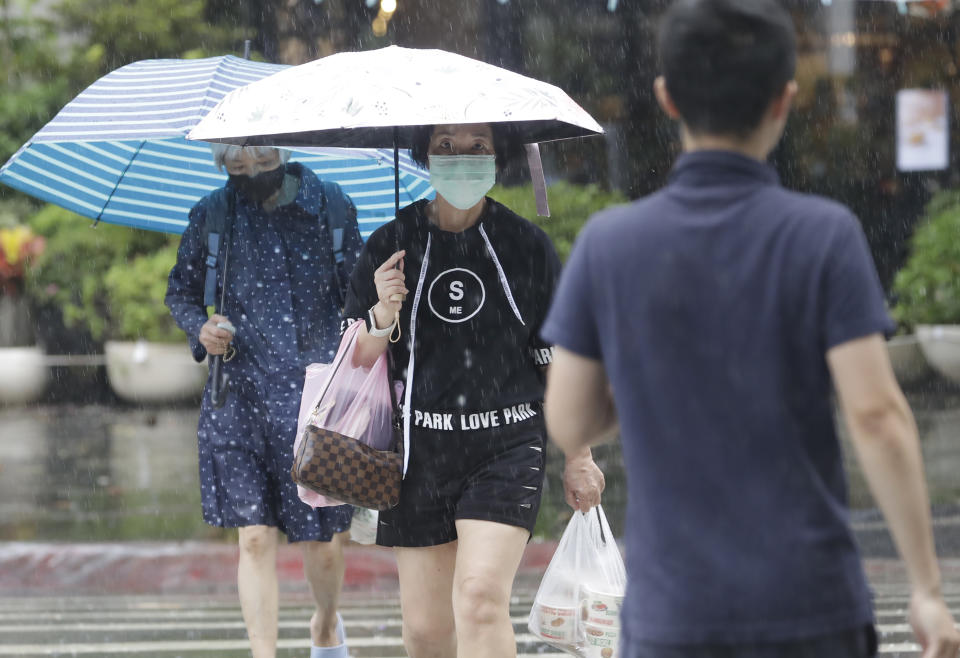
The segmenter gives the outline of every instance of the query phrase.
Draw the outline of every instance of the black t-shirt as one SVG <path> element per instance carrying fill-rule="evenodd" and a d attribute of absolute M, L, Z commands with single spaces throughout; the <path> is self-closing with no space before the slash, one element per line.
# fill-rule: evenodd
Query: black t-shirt
<path fill-rule="evenodd" d="M 487 197 L 486 208 L 476 224 L 461 233 L 444 232 L 429 222 L 424 213 L 426 201 L 419 201 L 401 210 L 397 219 L 381 227 L 369 237 L 353 272 L 343 317 L 368 319 L 368 310 L 378 302 L 373 273 L 398 248 L 406 249 L 404 273 L 409 294 L 402 308 L 399 322 L 404 337 L 390 347 L 397 370 L 395 377 L 405 379 L 411 336 L 411 311 L 417 302 L 412 407 L 423 410 L 484 410 L 543 400 L 542 368 L 553 358 L 550 347 L 537 336 L 551 301 L 560 268 L 559 260 L 550 239 L 540 228 Z M 428 258 L 418 302 L 416 293 L 425 254 Z"/>

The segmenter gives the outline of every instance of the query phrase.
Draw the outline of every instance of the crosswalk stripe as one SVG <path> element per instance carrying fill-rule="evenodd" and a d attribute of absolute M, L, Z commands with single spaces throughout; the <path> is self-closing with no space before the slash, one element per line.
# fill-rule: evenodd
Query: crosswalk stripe
<path fill-rule="evenodd" d="M 54 630 L 58 632 L 123 631 L 129 632 L 140 631 L 209 630 L 245 629 L 238 609 L 231 617 L 234 621 L 151 622 L 134 622 L 122 623 L 114 622 L 88 623 L 24 624 L 7 627 L 0 626 L 0 635 L 22 633 L 48 633 Z M 372 629 L 401 628 L 399 610 L 395 619 L 360 621 L 344 622 L 347 633 L 355 629 Z M 301 629 L 309 620 L 312 612 L 306 612 L 298 619 L 292 620 L 287 616 L 278 622 L 278 629 Z M 510 617 L 511 623 L 516 626 L 527 623 L 528 615 Z"/>
<path fill-rule="evenodd" d="M 0 645 L 0 655 L 10 656 L 37 655 L 55 655 L 67 652 L 72 656 L 87 655 L 100 655 L 120 653 L 141 653 L 152 655 L 158 652 L 182 652 L 243 650 L 249 648 L 247 639 L 233 640 L 150 641 L 113 643 L 83 643 L 66 646 L 53 644 L 36 644 Z M 350 638 L 348 644 L 353 649 L 388 647 L 401 647 L 400 638 Z M 277 649 L 309 649 L 309 641 L 302 639 L 280 639 L 277 643 Z M 540 658 L 550 655 L 564 656 L 567 654 L 546 654 L 536 652 L 532 653 L 518 654 L 518 658 L 533 656 Z M 529 643 L 539 641 L 531 635 L 517 637 L 518 644 Z"/>
<path fill-rule="evenodd" d="M 235 621 L 193 621 L 171 622 L 135 622 L 119 623 L 114 621 L 97 623 L 90 622 L 72 623 L 24 624 L 7 627 L 0 626 L 0 636 L 8 634 L 49 633 L 54 630 L 59 633 L 72 632 L 117 632 L 199 630 L 242 630 L 246 627 L 239 618 L 239 610 L 229 617 Z M 397 619 L 345 622 L 348 635 L 351 630 L 360 629 L 371 629 L 380 630 L 400 628 L 401 624 L 398 614 Z M 908 623 L 877 623 L 876 628 L 881 635 L 897 633 L 909 633 L 913 631 Z M 288 616 L 278 622 L 278 629 L 301 629 L 309 620 L 310 614 L 304 614 L 293 620 Z M 515 627 L 526 624 L 528 616 L 511 616 L 511 622 Z"/>
<path fill-rule="evenodd" d="M 0 613 L 0 656 L 106 656 L 115 655 L 172 656 L 182 653 L 216 656 L 228 652 L 245 652 L 249 647 L 238 605 L 212 604 L 199 600 L 153 607 L 149 601 L 129 602 L 139 609 L 125 609 L 121 605 L 92 609 L 97 600 L 84 600 L 82 609 L 65 609 L 64 601 L 33 599 L 16 602 L 2 602 L 10 604 L 8 611 Z M 400 635 L 400 605 L 384 605 L 382 600 L 375 601 L 380 605 L 354 600 L 341 609 L 351 649 L 359 655 L 405 656 Z M 561 658 L 567 654 L 544 652 L 551 649 L 526 631 L 527 614 L 532 602 L 530 597 L 514 597 L 511 603 L 511 620 L 516 629 L 520 658 Z M 308 605 L 282 607 L 280 614 L 279 631 L 298 630 L 304 632 L 313 610 Z M 306 650 L 310 645 L 306 638 L 281 638 L 277 642 L 278 650 Z M 225 635 L 221 638 L 183 639 L 189 634 L 202 632 Z M 15 604 L 20 608 L 20 613 L 10 610 Z M 116 638 L 111 641 L 98 641 L 105 637 Z M 69 642 L 72 636 L 84 641 Z M 168 633 L 172 639 L 162 639 Z"/>
<path fill-rule="evenodd" d="M 23 645 L 0 645 L 0 656 L 49 656 L 64 655 L 77 656 L 88 655 L 131 654 L 142 653 L 151 657 L 160 653 L 183 652 L 201 652 L 208 651 L 213 656 L 222 651 L 244 651 L 250 647 L 246 639 L 238 640 L 183 641 L 179 642 L 118 642 L 114 643 L 57 645 L 45 644 Z M 880 644 L 879 655 L 891 654 L 902 658 L 906 658 L 905 654 L 920 654 L 920 646 L 913 643 Z M 351 639 L 349 643 L 351 648 L 391 648 L 401 649 L 401 641 L 387 642 L 356 641 Z M 277 643 L 277 649 L 309 649 L 309 642 L 302 640 L 290 640 L 280 639 Z M 534 648 L 532 652 L 518 653 L 518 658 L 535 658 L 567 657 L 565 653 L 544 653 Z"/>
<path fill-rule="evenodd" d="M 157 652 L 245 650 L 249 645 L 247 639 L 241 640 L 197 640 L 173 642 L 137 642 L 72 644 L 68 646 L 44 644 L 0 645 L 0 655 L 15 656 L 22 656 L 26 654 L 41 655 L 52 655 L 61 654 L 68 650 L 71 655 L 98 655 L 118 653 L 138 653 L 153 654 Z M 400 647 L 399 638 L 350 638 L 349 645 L 353 648 L 384 647 Z M 881 654 L 900 654 L 904 652 L 917 652 L 921 650 L 918 644 L 905 642 L 893 644 L 883 644 L 878 648 Z M 281 639 L 277 643 L 278 649 L 309 649 L 309 642 L 302 639 L 295 640 Z M 517 644 L 537 642 L 537 638 L 528 634 L 517 636 Z M 550 656 L 564 656 L 568 654 L 546 654 L 538 652 L 532 654 L 519 654 L 518 658 L 526 656 L 536 656 L 543 658 Z"/>
<path fill-rule="evenodd" d="M 902 655 L 904 652 L 913 653 L 918 653 L 921 651 L 921 647 L 917 644 L 911 643 L 900 643 L 894 644 L 881 644 L 878 650 L 880 654 L 894 654 L 898 656 Z"/>
<path fill-rule="evenodd" d="M 185 653 L 194 656 L 242 655 L 249 650 L 239 607 L 233 598 L 212 598 L 91 597 L 72 599 L 38 598 L 0 600 L 0 656 L 109 656 L 114 655 L 171 657 Z M 345 597 L 341 611 L 352 651 L 358 656 L 405 656 L 400 634 L 401 620 L 399 602 L 373 595 L 368 598 Z M 878 652 L 884 657 L 917 658 L 921 649 L 913 640 L 912 630 L 906 620 L 908 598 L 904 588 L 876 596 L 877 631 L 883 640 Z M 310 647 L 305 631 L 313 609 L 308 598 L 296 597 L 296 601 L 283 604 L 280 611 L 278 651 L 293 655 Z M 568 654 L 559 653 L 527 630 L 526 623 L 532 600 L 532 592 L 511 598 L 511 621 L 514 625 L 519 658 L 562 658 Z M 960 618 L 960 596 L 952 593 L 947 598 L 952 612 Z"/>

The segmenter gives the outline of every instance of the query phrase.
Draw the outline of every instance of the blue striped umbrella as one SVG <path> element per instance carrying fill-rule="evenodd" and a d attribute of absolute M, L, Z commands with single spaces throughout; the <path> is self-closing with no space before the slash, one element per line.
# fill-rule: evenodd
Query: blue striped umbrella
<path fill-rule="evenodd" d="M 205 194 L 225 183 L 227 175 L 215 169 L 208 146 L 184 139 L 187 132 L 229 91 L 288 67 L 227 56 L 194 60 L 144 60 L 121 67 L 96 81 L 68 104 L 0 169 L 0 182 L 38 198 L 99 221 L 178 234 L 186 228 L 189 209 Z M 394 216 L 394 170 L 392 149 L 314 149 L 293 151 L 292 157 L 326 179 L 338 182 L 357 204 L 360 227 L 364 237 Z M 408 203 L 433 194 L 426 175 L 405 153 L 400 160 L 401 198 Z"/>

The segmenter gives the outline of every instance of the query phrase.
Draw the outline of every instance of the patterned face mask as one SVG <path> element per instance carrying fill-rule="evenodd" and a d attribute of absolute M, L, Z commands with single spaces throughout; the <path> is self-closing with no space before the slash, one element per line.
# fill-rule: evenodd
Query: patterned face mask
<path fill-rule="evenodd" d="M 254 203 L 262 203 L 280 189 L 285 173 L 285 166 L 281 164 L 275 169 L 260 173 L 252 177 L 248 175 L 229 175 L 229 183 L 242 198 Z"/>
<path fill-rule="evenodd" d="M 496 175 L 495 155 L 429 155 L 430 182 L 439 195 L 455 207 L 462 210 L 471 208 L 481 201 L 495 183 Z"/>

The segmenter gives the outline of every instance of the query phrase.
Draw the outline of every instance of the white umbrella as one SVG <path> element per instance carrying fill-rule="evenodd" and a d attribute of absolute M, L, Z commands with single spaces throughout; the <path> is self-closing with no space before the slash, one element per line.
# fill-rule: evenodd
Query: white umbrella
<path fill-rule="evenodd" d="M 460 55 L 440 50 L 414 49 L 392 46 L 377 50 L 336 54 L 291 68 L 230 92 L 191 131 L 187 138 L 244 145 L 368 147 L 412 147 L 413 127 L 427 125 L 477 123 L 497 124 L 527 146 L 527 152 L 540 214 L 549 215 L 537 143 L 603 133 L 601 126 L 563 91 L 552 85 Z"/>
<path fill-rule="evenodd" d="M 393 146 L 410 147 L 413 126 L 466 123 L 505 123 L 525 144 L 597 134 L 604 131 L 593 118 L 561 90 L 553 85 L 466 57 L 440 50 L 412 49 L 392 46 L 377 50 L 336 54 L 285 70 L 231 92 L 191 130 L 188 139 L 255 145 L 379 147 Z"/>

